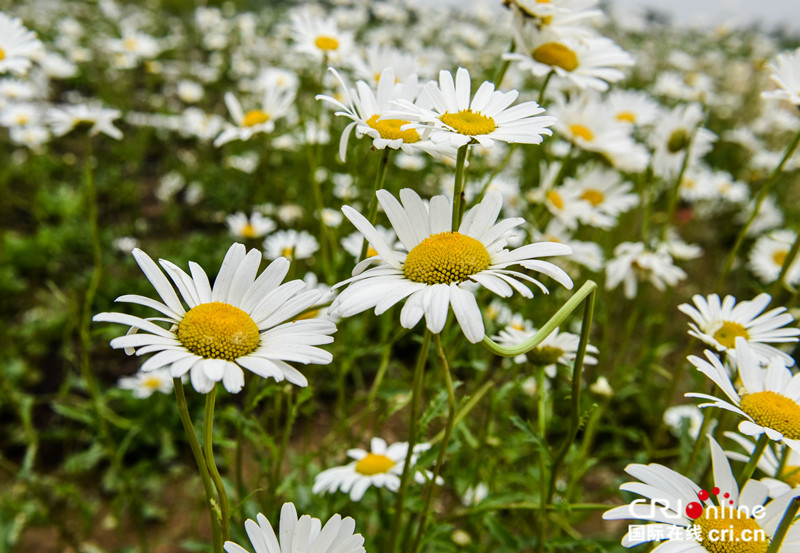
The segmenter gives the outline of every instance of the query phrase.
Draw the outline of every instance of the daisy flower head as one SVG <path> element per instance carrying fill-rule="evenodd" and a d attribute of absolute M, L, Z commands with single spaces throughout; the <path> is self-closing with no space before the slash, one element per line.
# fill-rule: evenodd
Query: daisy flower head
<path fill-rule="evenodd" d="M 150 372 L 139 371 L 136 375 L 121 378 L 118 382 L 118 387 L 122 389 L 132 390 L 134 397 L 142 399 L 150 397 L 153 393 L 158 392 L 164 394 L 168 394 L 172 392 L 173 388 L 173 381 L 169 369 L 158 369 Z"/>
<path fill-rule="evenodd" d="M 516 291 L 528 298 L 534 295 L 524 282 L 532 283 L 547 294 L 547 288 L 537 280 L 524 273 L 507 268 L 514 265 L 543 273 L 569 289 L 573 286 L 570 278 L 560 267 L 537 258 L 572 253 L 567 245 L 546 242 L 530 244 L 509 251 L 506 246 L 514 228 L 525 222 L 521 217 L 496 221 L 502 207 L 502 196 L 497 192 L 489 192 L 482 201 L 466 213 L 457 231 L 451 231 L 451 202 L 446 196 L 434 196 L 427 206 L 412 189 L 402 189 L 399 201 L 387 191 L 378 191 L 378 199 L 405 251 L 394 250 L 362 215 L 347 205 L 343 207 L 344 214 L 364 236 L 377 253 L 381 264 L 365 271 L 366 263 L 356 266 L 353 277 L 338 284 L 347 287 L 336 299 L 331 308 L 332 313 L 347 317 L 374 307 L 376 315 L 380 315 L 399 302 L 406 300 L 400 315 L 401 326 L 411 329 L 425 316 L 427 328 L 434 333 L 442 332 L 451 305 L 457 321 L 468 340 L 475 344 L 484 338 L 485 332 L 482 315 L 474 293 L 477 284 L 502 297 L 509 297 Z"/>
<path fill-rule="evenodd" d="M 613 252 L 614 258 L 608 261 L 606 265 L 606 290 L 615 289 L 622 282 L 625 297 L 632 300 L 636 295 L 638 287 L 638 281 L 648 281 L 661 292 L 668 286 L 673 286 L 688 276 L 684 271 L 675 265 L 672 255 L 661 247 L 652 252 L 642 243 L 623 242 L 616 247 Z"/>
<path fill-rule="evenodd" d="M 790 449 L 784 450 L 782 445 L 770 444 L 764 450 L 756 466 L 766 475 L 760 481 L 770 489 L 770 497 L 778 497 L 794 489 L 800 488 L 800 453 Z M 742 454 L 738 452 L 726 450 L 726 454 L 729 459 L 747 463 L 756 450 L 756 443 L 735 432 L 725 432 L 724 435 L 740 445 L 747 455 Z M 787 459 L 782 463 L 783 456 Z"/>
<path fill-rule="evenodd" d="M 233 93 L 227 92 L 223 98 L 234 123 L 221 132 L 214 141 L 214 145 L 218 147 L 234 140 L 246 141 L 258 133 L 271 133 L 274 129 L 276 120 L 287 115 L 293 105 L 295 94 L 295 89 L 274 86 L 265 88 L 262 98 L 261 107 L 244 112 L 240 102 Z"/>
<path fill-rule="evenodd" d="M 425 133 L 434 144 L 446 144 L 455 148 L 476 142 L 487 148 L 491 148 L 496 140 L 511 143 L 540 144 L 544 135 L 550 136 L 553 132 L 548 128 L 555 123 L 555 117 L 539 115 L 545 111 L 534 101 L 527 101 L 510 107 L 520 93 L 516 90 L 505 92 L 497 91 L 494 84 L 488 81 L 483 82 L 473 96 L 471 90 L 471 79 L 468 69 L 461 67 L 456 72 L 455 81 L 450 71 L 440 70 L 438 86 L 433 80 L 426 84 L 422 93 L 430 103 L 432 109 L 425 109 L 421 105 L 401 100 L 397 102 L 398 109 L 387 116 L 412 121 L 406 127 Z"/>
<path fill-rule="evenodd" d="M 454 151 L 444 146 L 438 146 L 423 138 L 415 128 L 403 128 L 411 122 L 407 120 L 386 117 L 395 101 L 403 100 L 413 103 L 417 98 L 420 89 L 417 76 L 413 74 L 400 83 L 396 82 L 394 70 L 390 68 L 384 69 L 381 73 L 375 90 L 364 81 L 357 81 L 355 89 L 351 88 L 334 68 L 329 68 L 339 82 L 344 98 L 344 103 L 330 96 L 317 94 L 317 99 L 330 103 L 338 109 L 335 115 L 349 118 L 352 122 L 347 125 L 342 133 L 339 145 L 340 159 L 345 160 L 350 134 L 355 130 L 356 137 L 360 138 L 365 135 L 371 138 L 376 149 L 400 149 L 408 155 L 421 150 L 435 156 L 442 154 L 454 155 Z"/>
<path fill-rule="evenodd" d="M 79 126 L 89 126 L 89 136 L 94 136 L 101 133 L 118 140 L 123 137 L 122 132 L 114 125 L 114 121 L 122 115 L 119 110 L 106 108 L 94 103 L 79 104 L 50 107 L 45 116 L 55 136 L 63 136 Z"/>
<path fill-rule="evenodd" d="M 295 40 L 297 50 L 318 60 L 325 60 L 335 63 L 339 63 L 347 59 L 353 48 L 354 41 L 352 32 L 341 31 L 333 17 L 323 17 L 314 13 L 307 6 L 291 11 L 290 20 L 293 39 Z"/>
<path fill-rule="evenodd" d="M 21 74 L 26 73 L 32 64 L 32 59 L 44 48 L 34 32 L 27 29 L 18 17 L 11 17 L 0 11 L 0 74 L 10 72 Z"/>
<path fill-rule="evenodd" d="M 625 73 L 620 69 L 634 65 L 634 58 L 609 38 L 596 36 L 580 37 L 562 36 L 550 30 L 542 32 L 535 28 L 523 28 L 517 24 L 515 30 L 516 52 L 504 54 L 503 59 L 517 62 L 520 69 L 530 71 L 535 77 L 545 77 L 550 71 L 573 87 L 580 89 L 608 90 L 610 84 L 625 78 Z"/>
<path fill-rule="evenodd" d="M 771 231 L 759 237 L 755 242 L 750 252 L 747 265 L 751 272 L 764 284 L 769 284 L 776 281 L 785 263 L 792 246 L 796 239 L 795 231 L 784 229 Z M 789 267 L 784 277 L 786 283 L 795 286 L 800 282 L 800 257 L 796 257 Z"/>
<path fill-rule="evenodd" d="M 249 217 L 243 212 L 237 212 L 226 217 L 226 223 L 232 235 L 238 239 L 249 239 L 260 238 L 273 231 L 276 227 L 275 223 L 271 219 L 256 211 L 252 213 Z"/>
<path fill-rule="evenodd" d="M 311 258 L 319 248 L 319 244 L 315 237 L 306 231 L 298 231 L 292 229 L 275 232 L 265 239 L 263 245 L 267 259 L 277 259 L 281 257 L 285 258 L 291 261 Z"/>
<path fill-rule="evenodd" d="M 579 38 L 585 38 L 594 35 L 594 30 L 587 25 L 602 20 L 603 14 L 601 10 L 595 9 L 599 0 L 552 0 L 545 2 L 538 0 L 504 0 L 504 3 L 513 9 L 515 16 L 515 26 L 530 26 L 532 32 L 542 32 L 546 30 L 558 35 Z"/>
<path fill-rule="evenodd" d="M 141 370 L 147 372 L 167 367 L 174 379 L 189 373 L 192 385 L 199 393 L 209 393 L 220 380 L 230 393 L 238 393 L 244 385 L 243 367 L 259 376 L 306 386 L 306 378 L 287 362 L 328 364 L 333 355 L 317 346 L 332 342 L 331 334 L 336 330 L 333 322 L 321 320 L 295 320 L 299 314 L 315 304 L 322 293 L 307 288 L 303 281 L 297 280 L 281 284 L 289 269 L 289 262 L 283 258 L 275 260 L 256 279 L 262 254 L 254 249 L 247 252 L 243 244 L 233 244 L 228 251 L 212 287 L 204 270 L 196 263 L 190 262 L 190 275 L 169 261 L 159 260 L 172 283 L 153 260 L 141 250 L 134 249 L 132 254 L 162 300 L 136 295 L 123 295 L 115 301 L 138 304 L 157 310 L 162 316 L 145 319 L 121 313 L 100 313 L 92 320 L 122 324 L 131 327 L 127 334 L 111 341 L 112 349 L 124 348 L 129 355 L 155 354 L 142 365 Z M 169 323 L 169 328 L 160 327 L 156 322 Z"/>
<path fill-rule="evenodd" d="M 581 218 L 581 222 L 588 225 L 610 230 L 615 225 L 620 214 L 630 210 L 638 204 L 640 198 L 635 194 L 631 193 L 632 185 L 623 181 L 622 176 L 617 172 L 606 169 L 594 168 L 584 172 L 575 178 L 570 177 L 565 179 L 563 188 L 568 195 L 576 194 L 581 202 L 585 202 L 588 206 L 587 214 Z"/>
<path fill-rule="evenodd" d="M 343 518 L 338 514 L 333 515 L 323 526 L 320 520 L 309 515 L 298 516 L 294 503 L 285 503 L 281 510 L 279 528 L 277 534 L 268 520 L 263 514 L 259 513 L 255 521 L 249 518 L 245 523 L 245 529 L 255 553 L 365 553 L 364 538 L 355 532 L 355 521 L 350 517 Z M 231 541 L 226 541 L 223 549 L 228 553 L 249 553 L 248 550 Z"/>
<path fill-rule="evenodd" d="M 318 474 L 311 491 L 320 494 L 339 490 L 350 495 L 351 501 L 360 501 L 367 489 L 372 486 L 379 488 L 384 487 L 393 492 L 399 489 L 402 472 L 409 448 L 407 442 L 398 442 L 388 446 L 382 438 L 374 437 L 370 443 L 370 450 L 351 449 L 346 453 L 353 461 L 346 465 L 325 470 Z M 430 444 L 422 443 L 414 446 L 410 462 L 413 470 L 419 454 L 430 448 Z M 414 478 L 417 483 L 421 484 L 432 479 L 432 474 L 428 471 L 414 470 Z"/>
<path fill-rule="evenodd" d="M 652 551 L 662 553 L 672 552 L 691 553 L 723 553 L 766 552 L 789 504 L 798 493 L 791 492 L 768 502 L 768 488 L 757 480 L 749 480 L 740 490 L 724 452 L 717 442 L 709 436 L 713 469 L 714 487 L 709 491 L 703 489 L 690 479 L 660 464 L 630 464 L 624 470 L 639 481 L 622 484 L 620 490 L 643 496 L 630 504 L 618 507 L 604 513 L 603 518 L 607 520 L 632 519 L 651 522 L 640 532 L 634 533 L 633 528 L 622 538 L 622 545 L 627 548 L 653 541 L 663 541 Z M 800 539 L 800 518 L 792 522 L 778 551 L 784 553 L 796 552 Z"/>
<path fill-rule="evenodd" d="M 799 341 L 800 329 L 787 327 L 795 321 L 783 306 L 764 312 L 771 300 L 771 295 L 763 293 L 750 300 L 737 303 L 736 298 L 730 295 L 721 300 L 718 294 L 712 294 L 706 297 L 699 295 L 692 296 L 694 305 L 682 304 L 677 308 L 691 318 L 689 334 L 701 340 L 721 352 L 734 353 L 737 337 L 746 340 L 759 363 L 765 364 L 773 357 L 778 357 L 788 366 L 794 366 L 794 359 L 769 343 L 791 343 Z"/>
<path fill-rule="evenodd" d="M 768 66 L 771 71 L 770 80 L 778 87 L 774 90 L 764 91 L 761 95 L 763 99 L 774 99 L 785 100 L 795 105 L 800 106 L 800 47 L 792 52 L 785 52 L 778 55 L 773 63 Z"/>
<path fill-rule="evenodd" d="M 687 168 L 694 165 L 711 150 L 718 135 L 700 125 L 704 117 L 703 111 L 699 104 L 692 103 L 678 106 L 664 115 L 647 139 L 654 150 L 653 159 L 653 169 L 656 174 L 665 178 L 675 178 L 678 174 L 686 156 L 688 156 Z"/>
<path fill-rule="evenodd" d="M 706 360 L 696 356 L 689 356 L 689 361 L 703 374 L 715 383 L 727 396 L 728 400 L 704 393 L 686 393 L 685 397 L 694 397 L 710 401 L 698 407 L 715 406 L 738 414 L 744 418 L 738 425 L 739 431 L 748 436 L 759 437 L 764 433 L 772 441 L 783 443 L 795 451 L 800 452 L 800 374 L 794 375 L 779 356 L 771 358 L 766 368 L 759 363 L 747 341 L 742 337 L 736 337 L 735 357 L 739 376 L 743 385 L 737 391 L 727 368 L 713 352 L 705 350 Z"/>

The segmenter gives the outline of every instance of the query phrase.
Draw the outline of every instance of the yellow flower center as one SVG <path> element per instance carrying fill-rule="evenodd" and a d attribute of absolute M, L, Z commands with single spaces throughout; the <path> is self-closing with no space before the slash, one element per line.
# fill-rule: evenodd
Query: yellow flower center
<path fill-rule="evenodd" d="M 256 237 L 256 231 L 253 225 L 248 222 L 241 230 L 241 236 L 244 238 L 251 239 Z"/>
<path fill-rule="evenodd" d="M 318 309 L 314 309 L 309 311 L 308 311 L 299 315 L 294 319 L 295 321 L 300 320 L 304 320 L 313 319 L 319 316 L 320 310 Z"/>
<path fill-rule="evenodd" d="M 5 52 L 1 47 L 0 49 L 0 61 L 1 61 L 6 58 Z"/>
<path fill-rule="evenodd" d="M 582 138 L 587 141 L 591 141 L 594 139 L 594 135 L 592 131 L 587 127 L 583 125 L 579 124 L 573 124 L 569 125 L 569 129 L 574 136 Z"/>
<path fill-rule="evenodd" d="M 596 189 L 587 189 L 581 194 L 580 198 L 588 202 L 594 206 L 597 206 L 603 203 L 605 199 L 604 193 Z"/>
<path fill-rule="evenodd" d="M 395 462 L 385 455 L 370 453 L 369 454 L 357 462 L 355 466 L 355 471 L 363 475 L 369 476 L 377 474 L 387 473 L 395 464 Z"/>
<path fill-rule="evenodd" d="M 775 264 L 782 267 L 785 261 L 788 254 L 788 250 L 780 250 L 782 251 L 777 251 L 773 254 L 772 258 Z"/>
<path fill-rule="evenodd" d="M 546 194 L 547 199 L 551 202 L 556 209 L 560 210 L 564 208 L 564 203 L 563 199 L 559 193 L 554 190 L 549 190 Z"/>
<path fill-rule="evenodd" d="M 636 119 L 635 113 L 631 111 L 622 111 L 617 113 L 616 118 L 617 120 L 626 122 L 635 123 Z"/>
<path fill-rule="evenodd" d="M 251 317 L 238 307 L 222 302 L 212 302 L 198 305 L 187 312 L 178 326 L 177 335 L 179 341 L 189 351 L 204 358 L 224 359 L 232 362 L 255 351 L 260 341 L 259 329 Z"/>
<path fill-rule="evenodd" d="M 136 38 L 131 37 L 124 39 L 123 44 L 124 49 L 130 52 L 134 52 L 138 46 L 138 42 Z"/>
<path fill-rule="evenodd" d="M 339 42 L 336 38 L 328 36 L 322 35 L 316 38 L 314 42 L 315 46 L 321 50 L 326 51 L 333 51 L 339 49 Z"/>
<path fill-rule="evenodd" d="M 786 437 L 790 439 L 800 439 L 800 405 L 791 399 L 778 393 L 770 391 L 764 391 L 746 395 L 741 398 L 741 409 L 754 420 L 757 425 L 779 431 Z"/>
<path fill-rule="evenodd" d="M 493 118 L 486 116 L 479 112 L 475 112 L 470 109 L 466 109 L 455 113 L 446 112 L 440 116 L 440 120 L 460 134 L 469 136 L 490 134 L 497 128 Z"/>
<path fill-rule="evenodd" d="M 693 523 L 701 528 L 701 546 L 710 553 L 765 553 L 769 545 L 769 540 L 765 532 L 754 518 L 749 518 L 745 512 L 729 508 L 712 507 L 705 510 L 702 516 Z"/>
<path fill-rule="evenodd" d="M 667 150 L 673 154 L 681 151 L 689 146 L 690 136 L 689 132 L 685 129 L 681 128 L 674 131 L 670 136 L 667 143 Z"/>
<path fill-rule="evenodd" d="M 143 379 L 142 384 L 145 388 L 153 390 L 160 388 L 161 381 L 158 377 L 150 376 Z"/>
<path fill-rule="evenodd" d="M 411 281 L 429 284 L 446 284 L 463 282 L 469 277 L 489 267 L 491 260 L 488 252 L 481 242 L 469 236 L 463 235 L 457 232 L 441 232 L 427 237 L 410 251 L 404 263 L 404 274 Z"/>
<path fill-rule="evenodd" d="M 743 325 L 736 322 L 728 321 L 724 321 L 720 327 L 714 332 L 713 337 L 716 341 L 726 348 L 735 348 L 735 337 L 744 337 L 745 339 L 749 339 L 749 334 Z"/>
<path fill-rule="evenodd" d="M 26 125 L 30 122 L 29 118 L 27 114 L 21 114 L 17 115 L 16 120 L 17 125 L 21 126 L 25 126 Z"/>
<path fill-rule="evenodd" d="M 576 69 L 579 65 L 576 53 L 563 44 L 555 42 L 549 42 L 539 46 L 532 51 L 532 57 L 540 63 L 551 66 L 558 67 L 570 72 Z"/>
<path fill-rule="evenodd" d="M 286 258 L 290 260 L 293 258 L 294 247 L 292 246 L 287 246 L 289 247 L 284 247 L 281 252 L 281 255 Z"/>
<path fill-rule="evenodd" d="M 264 111 L 258 110 L 252 110 L 247 112 L 243 118 L 240 126 L 246 127 L 250 127 L 267 122 L 270 118 L 269 114 L 265 113 Z"/>
<path fill-rule="evenodd" d="M 378 253 L 373 247 L 369 246 L 368 246 L 366 254 L 365 253 L 365 258 L 373 257 L 378 255 Z"/>
<path fill-rule="evenodd" d="M 551 365 L 557 363 L 558 359 L 565 353 L 562 349 L 551 346 L 540 346 L 532 350 L 527 354 L 528 360 L 532 363 L 540 365 Z"/>
<path fill-rule="evenodd" d="M 779 479 L 788 484 L 794 488 L 800 486 L 800 466 L 785 466 L 778 477 Z"/>
<path fill-rule="evenodd" d="M 405 143 L 413 143 L 419 141 L 420 137 L 418 133 L 415 129 L 409 129 L 402 132 L 401 127 L 409 123 L 409 121 L 398 119 L 387 119 L 379 120 L 380 114 L 375 114 L 368 119 L 366 123 L 380 134 L 381 138 L 389 140 L 401 139 Z"/>

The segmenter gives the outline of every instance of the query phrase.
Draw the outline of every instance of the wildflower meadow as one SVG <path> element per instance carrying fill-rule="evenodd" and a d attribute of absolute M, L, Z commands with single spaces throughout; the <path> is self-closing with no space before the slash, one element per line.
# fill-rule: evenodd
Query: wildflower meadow
<path fill-rule="evenodd" d="M 628 13 L 596 0 L 489 0 L 464 3 L 334 0 L 325 2 L 0 0 L 0 325 L 0 551 L 95 553 L 517 553 L 521 552 L 800 553 L 800 374 L 798 368 L 800 257 L 800 33 L 761 26 L 678 27 L 660 13 Z"/>

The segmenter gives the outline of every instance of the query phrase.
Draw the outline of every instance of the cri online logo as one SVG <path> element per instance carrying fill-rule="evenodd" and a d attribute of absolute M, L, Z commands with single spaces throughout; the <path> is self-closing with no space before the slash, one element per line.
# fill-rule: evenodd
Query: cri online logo
<path fill-rule="evenodd" d="M 694 520 L 698 518 L 702 515 L 704 508 L 700 502 L 690 502 L 685 509 L 686 514 L 690 519 Z M 719 502 L 724 509 L 725 507 L 724 503 L 726 499 L 730 506 L 735 502 L 730 498 L 730 494 L 726 491 L 721 498 L 719 498 L 720 490 L 717 486 L 711 489 L 711 495 L 717 496 Z M 701 490 L 697 495 L 701 501 L 707 501 L 710 496 L 709 492 L 705 490 Z"/>

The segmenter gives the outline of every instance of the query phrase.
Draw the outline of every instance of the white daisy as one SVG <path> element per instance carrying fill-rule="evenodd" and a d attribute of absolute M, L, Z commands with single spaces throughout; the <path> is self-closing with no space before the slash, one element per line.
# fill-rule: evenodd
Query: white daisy
<path fill-rule="evenodd" d="M 249 239 L 260 238 L 273 231 L 276 227 L 275 223 L 270 219 L 259 212 L 255 212 L 249 217 L 241 211 L 226 217 L 226 223 L 231 233 L 235 238 L 242 239 Z"/>
<path fill-rule="evenodd" d="M 717 135 L 711 131 L 699 126 L 705 117 L 699 104 L 693 103 L 678 106 L 663 116 L 652 132 L 648 136 L 648 141 L 654 150 L 653 159 L 653 171 L 660 176 L 668 179 L 677 177 L 688 151 L 687 167 L 691 167 L 701 158 L 711 150 Z"/>
<path fill-rule="evenodd" d="M 119 388 L 133 391 L 134 397 L 143 399 L 149 397 L 155 392 L 159 392 L 165 394 L 171 393 L 173 389 L 173 380 L 169 369 L 158 369 L 150 372 L 139 371 L 136 375 L 121 378 L 117 384 Z"/>
<path fill-rule="evenodd" d="M 772 231 L 759 237 L 755 242 L 749 254 L 747 266 L 758 278 L 762 283 L 767 284 L 775 282 L 779 276 L 791 248 L 797 237 L 794 231 L 786 229 Z M 800 257 L 796 257 L 790 266 L 784 278 L 785 282 L 794 286 L 800 283 Z"/>
<path fill-rule="evenodd" d="M 581 216 L 581 222 L 587 225 L 608 229 L 616 225 L 618 216 L 639 204 L 639 197 L 635 194 L 631 193 L 632 185 L 624 181 L 618 172 L 605 169 L 595 168 L 581 173 L 578 177 L 565 179 L 562 192 L 567 195 L 576 194 L 578 198 L 589 206 L 587 214 Z"/>
<path fill-rule="evenodd" d="M 234 122 L 221 132 L 213 142 L 217 147 L 234 140 L 246 141 L 256 134 L 261 133 L 271 133 L 274 129 L 276 120 L 287 115 L 293 105 L 295 94 L 294 89 L 278 87 L 266 87 L 263 92 L 261 107 L 249 111 L 245 113 L 239 101 L 233 93 L 227 92 L 224 97 L 225 103 Z"/>
<path fill-rule="evenodd" d="M 325 60 L 337 64 L 347 59 L 353 48 L 353 33 L 345 31 L 341 31 L 333 17 L 324 18 L 315 14 L 306 6 L 292 11 L 290 15 L 292 34 L 297 50 L 319 60 Z"/>
<path fill-rule="evenodd" d="M 404 82 L 396 82 L 394 70 L 390 68 L 384 69 L 380 76 L 375 92 L 365 81 L 358 81 L 355 89 L 351 89 L 335 69 L 329 68 L 338 80 L 344 95 L 345 104 L 328 95 L 316 95 L 317 100 L 325 101 L 340 109 L 335 114 L 353 120 L 345 128 L 340 139 L 339 150 L 340 157 L 344 162 L 350 134 L 355 129 L 356 137 L 369 136 L 373 141 L 373 146 L 377 149 L 402 149 L 404 153 L 411 154 L 421 150 L 436 156 L 443 153 L 455 155 L 445 147 L 436 147 L 430 140 L 422 139 L 418 131 L 413 128 L 402 130 L 411 121 L 384 117 L 390 110 L 394 101 L 403 100 L 413 103 L 416 99 L 420 89 L 416 75 L 411 75 Z"/>
<path fill-rule="evenodd" d="M 606 289 L 610 290 L 622 283 L 625 297 L 631 299 L 635 297 L 639 280 L 651 282 L 658 290 L 663 291 L 668 286 L 673 286 L 688 276 L 684 271 L 675 265 L 672 256 L 666 251 L 658 248 L 654 251 L 649 251 L 643 243 L 624 242 L 614 249 L 614 258 L 608 261 L 606 265 Z"/>
<path fill-rule="evenodd" d="M 27 29 L 18 17 L 10 17 L 4 13 L 0 12 L 0 74 L 8 72 L 23 74 L 27 72 L 31 65 L 33 57 L 43 49 L 42 43 L 37 38 L 35 33 Z"/>
<path fill-rule="evenodd" d="M 164 317 L 145 319 L 121 313 L 102 313 L 95 316 L 94 321 L 124 324 L 132 327 L 128 333 L 111 341 L 112 348 L 125 348 L 126 353 L 139 355 L 157 353 L 142 365 L 143 372 L 169 367 L 173 377 L 180 377 L 189 372 L 193 387 L 200 393 L 208 393 L 220 380 L 231 394 L 240 391 L 244 384 L 243 367 L 264 378 L 285 379 L 299 386 L 307 386 L 307 379 L 286 361 L 327 364 L 332 360 L 331 354 L 315 346 L 332 342 L 333 323 L 321 320 L 293 321 L 295 317 L 314 304 L 322 294 L 315 290 L 306 290 L 306 284 L 299 280 L 280 284 L 290 268 L 287 259 L 276 259 L 256 278 L 262 254 L 254 249 L 247 252 L 242 244 L 233 244 L 228 251 L 212 288 L 205 272 L 197 263 L 189 262 L 191 276 L 169 261 L 160 260 L 160 264 L 172 280 L 189 309 L 185 309 L 172 285 L 153 260 L 138 248 L 132 252 L 137 262 L 158 293 L 164 303 L 140 295 L 123 295 L 115 301 L 140 304 L 160 312 Z M 170 327 L 165 329 L 152 321 L 169 323 Z"/>
<path fill-rule="evenodd" d="M 292 503 L 285 503 L 281 510 L 279 530 L 277 535 L 266 517 L 260 513 L 256 517 L 257 522 L 249 518 L 245 523 L 245 529 L 255 553 L 365 553 L 364 538 L 355 532 L 355 521 L 349 517 L 343 518 L 338 514 L 333 515 L 323 527 L 321 521 L 308 515 L 304 515 L 298 518 L 296 509 Z M 232 541 L 226 541 L 223 547 L 227 553 L 250 553 L 245 549 Z"/>
<path fill-rule="evenodd" d="M 263 245 L 267 259 L 276 259 L 283 256 L 291 261 L 310 258 L 319 248 L 319 244 L 315 237 L 306 231 L 298 231 L 292 229 L 278 231 L 273 233 L 265 239 Z"/>
<path fill-rule="evenodd" d="M 679 436 L 682 430 L 684 420 L 688 421 L 688 435 L 697 441 L 702 427 L 703 419 L 702 411 L 695 404 L 672 405 L 664 411 L 662 418 L 663 422 L 668 426 L 673 433 Z"/>
<path fill-rule="evenodd" d="M 776 444 L 770 444 L 764 450 L 758 462 L 757 467 L 768 476 L 759 480 L 769 488 L 771 497 L 778 497 L 794 489 L 800 488 L 800 453 Z M 732 451 L 725 452 L 729 459 L 740 461 L 745 463 L 749 461 L 756 448 L 756 443 L 734 432 L 724 432 L 725 436 L 735 441 L 746 451 L 747 455 Z M 785 455 L 786 459 L 782 464 L 781 460 Z"/>
<path fill-rule="evenodd" d="M 525 29 L 516 25 L 515 30 L 516 52 L 504 54 L 502 58 L 518 62 L 519 69 L 528 70 L 536 77 L 544 77 L 551 71 L 575 87 L 582 89 L 589 88 L 600 91 L 608 90 L 608 83 L 616 82 L 624 78 L 625 74 L 620 68 L 634 65 L 634 58 L 610 39 L 604 37 L 590 36 L 579 39 L 574 37 L 561 36 L 551 31 L 539 32 L 536 28 Z"/>
<path fill-rule="evenodd" d="M 425 133 L 430 133 L 430 139 L 435 144 L 448 144 L 454 148 L 476 142 L 489 149 L 497 140 L 509 143 L 540 144 L 544 135 L 553 135 L 549 127 L 555 123 L 555 117 L 538 115 L 545 111 L 534 101 L 529 101 L 510 107 L 520 93 L 516 90 L 505 92 L 497 91 L 494 84 L 488 81 L 483 82 L 473 96 L 471 92 L 471 78 L 467 69 L 460 67 L 456 73 L 455 82 L 450 71 L 440 71 L 438 87 L 432 80 L 425 85 L 423 93 L 430 102 L 432 109 L 425 109 L 408 101 L 398 100 L 398 111 L 391 112 L 389 116 L 416 122 L 403 126 Z"/>
<path fill-rule="evenodd" d="M 515 358 L 515 362 L 528 362 L 545 366 L 545 370 L 548 376 L 552 378 L 556 375 L 557 364 L 568 367 L 575 361 L 581 336 L 567 332 L 560 332 L 557 327 L 535 348 L 526 354 L 521 355 Z M 505 347 L 515 347 L 527 341 L 539 331 L 526 320 L 522 325 L 517 321 L 513 321 L 491 339 Z M 593 365 L 597 364 L 597 358 L 593 356 L 599 353 L 597 347 L 590 344 L 586 348 L 587 353 L 584 358 L 584 364 Z"/>
<path fill-rule="evenodd" d="M 723 391 L 730 401 L 702 393 L 686 393 L 685 397 L 695 397 L 711 401 L 700 405 L 699 407 L 715 406 L 738 414 L 746 418 L 738 424 L 739 431 L 749 436 L 760 436 L 765 433 L 770 440 L 784 443 L 794 450 L 800 452 L 800 374 L 794 375 L 780 357 L 773 357 L 766 368 L 762 368 L 747 341 L 742 337 L 737 337 L 735 358 L 739 376 L 743 385 L 739 392 L 734 386 L 729 372 L 716 355 L 708 350 L 704 351 L 708 361 L 696 356 L 689 356 L 689 360 L 698 370 L 709 378 Z"/>
<path fill-rule="evenodd" d="M 637 127 L 641 127 L 648 126 L 656 122 L 662 111 L 660 104 L 652 97 L 647 92 L 639 90 L 632 90 L 616 89 L 609 92 L 606 102 L 610 109 L 612 115 L 618 122 L 631 124 Z"/>
<path fill-rule="evenodd" d="M 611 509 L 602 515 L 605 520 L 632 519 L 652 522 L 636 534 L 632 528 L 622 539 L 623 547 L 632 547 L 646 542 L 663 541 L 652 553 L 715 553 L 753 551 L 766 551 L 789 504 L 797 493 L 792 492 L 768 502 L 768 488 L 757 480 L 749 480 L 740 491 L 724 452 L 714 439 L 709 437 L 713 467 L 714 485 L 710 493 L 686 477 L 662 465 L 656 464 L 630 464 L 624 471 L 640 481 L 623 484 L 619 489 L 643 496 L 630 504 Z M 800 545 L 800 519 L 792 522 L 778 552 L 783 553 L 795 552 Z M 741 542 L 747 542 L 748 549 L 744 549 Z"/>
<path fill-rule="evenodd" d="M 370 486 L 386 488 L 395 493 L 399 488 L 404 465 L 408 450 L 408 442 L 398 442 L 388 446 L 384 440 L 378 437 L 373 437 L 370 443 L 370 451 L 359 449 L 349 449 L 346 454 L 355 461 L 346 465 L 325 470 L 316 476 L 312 489 L 312 493 L 327 493 L 339 490 L 350 495 L 351 501 L 360 501 L 366 491 Z M 429 443 L 416 444 L 410 461 L 412 469 L 416 463 L 418 455 L 431 447 Z M 414 468 L 414 478 L 417 483 L 424 483 L 432 478 L 430 471 L 419 471 Z"/>
<path fill-rule="evenodd" d="M 400 191 L 401 203 L 386 191 L 378 191 L 378 199 L 406 251 L 393 250 L 363 215 L 348 206 L 343 207 L 344 213 L 378 253 L 382 264 L 364 271 L 369 261 L 362 262 L 353 270 L 354 276 L 336 286 L 349 285 L 335 300 L 331 310 L 344 318 L 374 307 L 377 316 L 399 302 L 407 299 L 400 315 L 401 326 L 412 329 L 424 315 L 428 329 L 437 334 L 443 329 L 451 304 L 457 320 L 468 340 L 474 344 L 483 339 L 485 333 L 482 315 L 471 285 L 478 284 L 503 297 L 512 296 L 514 289 L 529 299 L 533 294 L 523 281 L 528 281 L 547 293 L 547 289 L 538 281 L 527 275 L 506 268 L 515 265 L 546 274 L 567 288 L 572 288 L 572 281 L 565 272 L 553 264 L 535 258 L 570 254 L 570 248 L 562 244 L 544 242 L 526 245 L 510 251 L 504 247 L 513 228 L 525 222 L 522 218 L 505 219 L 495 224 L 502 206 L 502 196 L 496 192 L 489 192 L 482 201 L 466 213 L 456 233 L 451 231 L 451 202 L 444 196 L 434 196 L 427 206 L 411 188 Z"/>
<path fill-rule="evenodd" d="M 122 132 L 114 125 L 114 121 L 121 116 L 121 111 L 114 109 L 109 109 L 93 103 L 91 104 L 82 104 L 58 106 L 51 107 L 47 112 L 46 117 L 54 135 L 59 136 L 65 135 L 80 125 L 89 125 L 89 135 L 93 136 L 102 133 L 118 140 L 123 137 Z"/>
<path fill-rule="evenodd" d="M 780 357 L 787 366 L 795 365 L 792 357 L 767 343 L 790 343 L 797 342 L 800 335 L 800 328 L 785 328 L 795 321 L 783 306 L 764 313 L 772 297 L 767 294 L 760 294 L 752 300 L 737 303 L 733 296 L 727 295 L 722 301 L 716 293 L 705 297 L 698 295 L 693 296 L 694 305 L 682 304 L 677 308 L 691 318 L 689 334 L 712 346 L 718 351 L 723 352 L 731 350 L 735 347 L 736 338 L 741 337 L 747 341 L 759 362 L 766 363 L 773 357 Z"/>
<path fill-rule="evenodd" d="M 771 70 L 770 79 L 778 88 L 774 90 L 762 92 L 761 97 L 767 99 L 778 99 L 785 100 L 795 105 L 800 106 L 800 47 L 792 52 L 785 52 L 778 55 L 773 63 L 768 66 Z"/>

